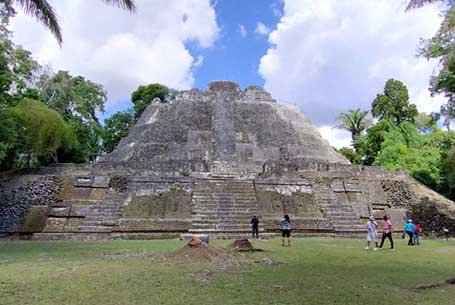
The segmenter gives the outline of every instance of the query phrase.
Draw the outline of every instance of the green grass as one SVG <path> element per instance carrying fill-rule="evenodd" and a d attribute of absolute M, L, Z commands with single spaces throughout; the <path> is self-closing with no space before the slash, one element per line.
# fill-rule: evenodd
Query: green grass
<path fill-rule="evenodd" d="M 16 304 L 109 305 L 176 304 L 349 304 L 414 304 L 455 304 L 455 286 L 443 286 L 438 288 L 422 290 L 413 289 L 416 285 L 440 282 L 455 275 L 455 242 L 424 241 L 420 247 L 407 247 L 402 240 L 397 241 L 397 250 L 393 252 L 386 250 L 376 252 L 363 250 L 364 240 L 320 238 L 293 239 L 293 248 L 282 248 L 279 240 L 254 242 L 256 246 L 266 251 L 245 255 L 246 258 L 258 260 L 264 258 L 281 261 L 286 264 L 271 266 L 253 264 L 222 270 L 196 262 L 189 264 L 176 263 L 172 260 L 163 260 L 162 256 L 182 247 L 183 242 L 176 240 L 92 242 L 57 242 L 53 243 L 35 242 L 22 242 L 0 243 L 0 305 Z M 226 242 L 213 242 L 218 245 L 226 245 Z"/>

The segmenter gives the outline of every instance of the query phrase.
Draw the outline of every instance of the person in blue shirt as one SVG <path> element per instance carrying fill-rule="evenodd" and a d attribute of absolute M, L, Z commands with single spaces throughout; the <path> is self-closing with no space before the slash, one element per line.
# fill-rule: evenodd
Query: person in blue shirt
<path fill-rule="evenodd" d="M 413 239 L 415 228 L 415 227 L 411 219 L 409 219 L 405 225 L 404 227 L 403 234 L 403 239 L 406 233 L 409 237 L 408 246 L 413 246 L 414 244 Z"/>

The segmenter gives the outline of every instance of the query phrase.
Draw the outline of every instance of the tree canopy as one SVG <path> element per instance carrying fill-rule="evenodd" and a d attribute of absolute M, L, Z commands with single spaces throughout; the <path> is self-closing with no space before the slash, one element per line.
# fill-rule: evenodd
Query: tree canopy
<path fill-rule="evenodd" d="M 134 116 L 132 111 L 116 112 L 110 117 L 105 120 L 105 124 L 102 137 L 103 141 L 103 152 L 109 152 L 113 151 L 122 138 L 127 137 L 129 129 L 134 122 Z"/>
<path fill-rule="evenodd" d="M 385 119 L 391 120 L 397 124 L 399 124 L 404 121 L 409 121 L 413 122 L 415 117 L 418 113 L 416 106 L 410 103 L 408 90 L 406 86 L 400 81 L 392 79 L 389 79 L 385 85 L 383 93 L 377 95 L 372 104 L 372 115 L 380 120 Z"/>
<path fill-rule="evenodd" d="M 167 101 L 170 90 L 165 86 L 157 83 L 153 83 L 145 86 L 141 85 L 132 93 L 131 97 L 131 101 L 132 101 L 136 119 L 139 118 L 148 105 L 152 103 L 155 98 L 159 98 L 163 102 Z"/>
<path fill-rule="evenodd" d="M 64 149 L 69 150 L 77 144 L 77 140 L 69 127 L 68 127 L 59 113 L 49 108 L 41 102 L 29 99 L 24 99 L 15 106 L 8 110 L 14 120 L 20 127 L 18 130 L 19 135 L 23 142 L 21 149 L 21 153 L 26 154 L 29 160 L 36 158 L 46 160 L 50 158 L 54 161 L 58 163 L 58 149 Z"/>
<path fill-rule="evenodd" d="M 347 130 L 351 133 L 352 140 L 355 141 L 369 125 L 369 120 L 365 117 L 368 115 L 368 111 L 362 111 L 359 109 L 354 110 L 350 110 L 346 113 L 341 113 L 337 119 L 342 122 L 336 127 Z"/>

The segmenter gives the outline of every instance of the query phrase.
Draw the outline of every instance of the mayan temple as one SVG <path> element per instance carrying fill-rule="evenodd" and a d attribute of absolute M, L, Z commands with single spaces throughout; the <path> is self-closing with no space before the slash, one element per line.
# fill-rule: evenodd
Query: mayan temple
<path fill-rule="evenodd" d="M 215 238 L 229 238 L 250 235 L 250 218 L 256 213 L 261 219 L 260 232 L 263 237 L 274 236 L 279 229 L 279 221 L 285 211 L 291 216 L 294 232 L 298 234 L 339 234 L 356 236 L 364 233 L 366 219 L 371 215 L 379 218 L 386 213 L 396 223 L 402 223 L 408 207 L 424 199 L 429 200 L 440 209 L 453 210 L 454 204 L 416 181 L 403 172 L 390 172 L 380 167 L 355 166 L 332 149 L 305 115 L 297 107 L 277 102 L 263 89 L 253 86 L 241 91 L 236 83 L 225 81 L 215 81 L 210 84 L 207 91 L 193 90 L 179 92 L 170 103 L 156 102 L 149 106 L 135 125 L 112 153 L 101 157 L 96 163 L 79 165 L 61 164 L 13 175 L 7 175 L 0 180 L 0 231 L 4 234 L 19 234 L 22 238 L 51 239 L 172 238 L 196 233 L 207 234 Z"/>

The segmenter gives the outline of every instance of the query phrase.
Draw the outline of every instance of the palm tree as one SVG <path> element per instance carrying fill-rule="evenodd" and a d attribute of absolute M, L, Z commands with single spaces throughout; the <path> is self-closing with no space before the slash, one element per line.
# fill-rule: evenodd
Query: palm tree
<path fill-rule="evenodd" d="M 60 45 L 62 44 L 63 40 L 60 26 L 57 17 L 53 8 L 47 0 L 0 0 L 0 4 L 2 4 L 6 6 L 10 6 L 14 3 L 21 7 L 24 12 L 29 15 L 34 17 L 46 27 L 50 30 Z M 109 5 L 114 5 L 127 10 L 131 12 L 135 12 L 135 5 L 134 0 L 101 0 Z"/>
<path fill-rule="evenodd" d="M 425 5 L 438 2 L 442 2 L 446 0 L 410 0 L 407 6 L 406 10 L 410 10 L 412 9 L 419 8 Z M 448 0 L 449 3 L 452 4 L 453 0 Z"/>
<path fill-rule="evenodd" d="M 370 123 L 366 116 L 368 115 L 368 111 L 362 111 L 359 109 L 354 110 L 350 110 L 346 113 L 341 113 L 338 118 L 341 124 L 335 127 L 347 130 L 351 133 L 353 141 L 356 141 L 363 131 L 368 127 Z"/>

